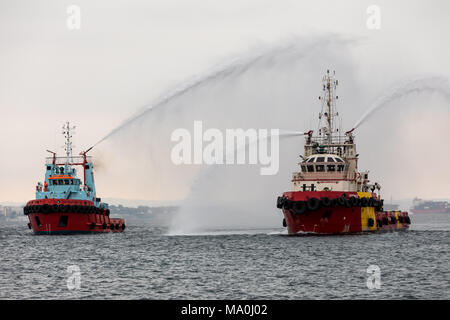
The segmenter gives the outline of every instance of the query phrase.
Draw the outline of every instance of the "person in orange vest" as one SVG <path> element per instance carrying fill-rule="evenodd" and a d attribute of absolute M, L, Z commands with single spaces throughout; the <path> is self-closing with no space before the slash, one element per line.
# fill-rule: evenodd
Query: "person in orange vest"
<path fill-rule="evenodd" d="M 48 190 L 48 184 L 45 180 L 44 185 L 44 192 L 47 192 Z"/>

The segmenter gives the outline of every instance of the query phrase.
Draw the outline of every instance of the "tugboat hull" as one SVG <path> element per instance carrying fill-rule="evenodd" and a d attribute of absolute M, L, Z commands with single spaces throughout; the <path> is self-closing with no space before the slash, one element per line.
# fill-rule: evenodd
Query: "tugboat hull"
<path fill-rule="evenodd" d="M 125 229 L 125 224 L 123 219 L 109 218 L 109 210 L 103 210 L 95 207 L 91 201 L 77 200 L 44 199 L 42 200 L 35 200 L 29 201 L 24 209 L 24 214 L 28 216 L 29 220 L 28 227 L 33 230 L 34 234 L 44 234 L 48 235 L 59 234 L 103 233 L 110 232 L 123 232 Z"/>
<path fill-rule="evenodd" d="M 407 230 L 411 222 L 407 212 L 395 211 L 381 211 L 382 204 L 372 193 L 366 192 L 350 192 L 312 191 L 310 192 L 288 192 L 284 193 L 281 201 L 282 205 L 285 223 L 289 234 L 307 233 L 330 234 L 345 234 L 367 232 Z"/>

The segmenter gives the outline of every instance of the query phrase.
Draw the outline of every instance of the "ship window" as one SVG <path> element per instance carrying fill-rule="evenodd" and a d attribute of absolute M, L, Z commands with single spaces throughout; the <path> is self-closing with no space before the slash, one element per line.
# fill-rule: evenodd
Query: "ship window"
<path fill-rule="evenodd" d="M 316 172 L 324 172 L 325 170 L 325 166 L 323 165 L 316 165 Z"/>
<path fill-rule="evenodd" d="M 89 165 L 85 165 L 85 169 L 89 169 Z"/>
<path fill-rule="evenodd" d="M 338 171 L 341 171 L 339 172 L 344 171 L 344 165 L 338 165 Z"/>
<path fill-rule="evenodd" d="M 68 216 L 61 216 L 58 224 L 58 227 L 66 227 L 68 223 Z"/>
<path fill-rule="evenodd" d="M 48 171 L 51 170 L 51 166 L 47 166 L 47 169 Z"/>
<path fill-rule="evenodd" d="M 308 172 L 314 172 L 314 166 L 312 165 L 308 165 L 307 168 Z"/>
<path fill-rule="evenodd" d="M 38 216 L 35 216 L 35 220 L 38 226 L 39 227 L 43 226 L 42 225 Z"/>
<path fill-rule="evenodd" d="M 334 159 L 338 162 L 342 162 L 341 163 L 343 162 L 340 158 L 336 158 Z"/>
<path fill-rule="evenodd" d="M 332 172 L 336 171 L 335 170 L 335 165 L 327 165 L 327 171 Z"/>
<path fill-rule="evenodd" d="M 314 162 L 314 158 L 315 160 L 314 156 L 313 158 L 311 158 L 306 162 Z"/>
<path fill-rule="evenodd" d="M 335 162 L 333 158 L 329 157 L 328 156 L 328 160 L 327 158 L 328 162 Z"/>
<path fill-rule="evenodd" d="M 306 166 L 302 165 L 301 167 L 303 172 L 306 172 L 307 171 Z"/>
<path fill-rule="evenodd" d="M 316 160 L 316 162 L 324 162 L 325 161 L 325 157 L 317 157 Z"/>
<path fill-rule="evenodd" d="M 67 185 L 69 184 L 69 180 L 64 180 L 64 184 Z"/>

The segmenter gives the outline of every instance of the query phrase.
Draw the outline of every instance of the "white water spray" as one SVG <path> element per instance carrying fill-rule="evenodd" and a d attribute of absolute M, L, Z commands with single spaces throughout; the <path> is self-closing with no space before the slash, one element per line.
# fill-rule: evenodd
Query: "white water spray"
<path fill-rule="evenodd" d="M 443 95 L 450 100 L 450 84 L 447 77 L 441 76 L 431 76 L 425 77 L 415 78 L 401 83 L 389 89 L 376 100 L 372 104 L 359 120 L 355 124 L 352 128 L 356 129 L 357 128 L 371 117 L 375 113 L 388 105 L 392 102 L 414 93 L 423 93 L 427 92 L 434 93 L 438 93 Z"/>
<path fill-rule="evenodd" d="M 247 166 L 235 167 L 220 165 L 210 165 L 202 168 L 192 183 L 190 196 L 184 202 L 175 216 L 167 235 L 215 235 L 241 233 L 249 234 L 256 233 L 267 233 L 267 226 L 264 217 L 264 212 L 271 212 L 270 208 L 274 207 L 275 194 L 271 194 L 269 186 L 276 177 L 270 177 L 266 178 L 257 174 Z M 279 130 L 279 134 L 272 134 L 263 138 L 267 141 L 275 137 L 280 138 L 289 138 L 303 136 L 304 132 L 297 131 Z M 220 185 L 224 182 L 230 184 L 222 177 L 232 174 L 233 169 L 243 174 L 238 174 L 243 181 L 235 181 L 230 185 Z M 237 146 L 233 152 L 241 152 L 253 145 L 259 143 L 260 139 L 249 140 L 245 145 Z M 231 203 L 228 199 L 222 197 L 216 188 L 224 190 L 231 188 L 234 192 Z M 270 195 L 262 198 L 254 197 L 254 194 L 261 195 L 261 189 L 266 189 Z M 246 187 L 249 180 L 254 182 L 251 188 Z"/>
<path fill-rule="evenodd" d="M 169 103 L 173 100 L 208 83 L 234 75 L 239 75 L 245 72 L 255 65 L 264 60 L 268 62 L 275 57 L 289 54 L 296 55 L 296 59 L 307 55 L 312 51 L 318 48 L 338 44 L 340 45 L 354 42 L 356 40 L 334 35 L 322 37 L 315 41 L 310 42 L 305 46 L 300 45 L 295 41 L 302 42 L 299 38 L 293 42 L 285 43 L 280 45 L 263 48 L 251 53 L 245 54 L 238 58 L 231 60 L 231 62 L 221 65 L 201 75 L 196 76 L 189 80 L 176 86 L 171 90 L 165 93 L 153 103 L 140 112 L 126 120 L 119 126 L 113 130 L 95 144 L 94 147 L 106 140 L 115 134 L 149 113 L 158 108 Z"/>

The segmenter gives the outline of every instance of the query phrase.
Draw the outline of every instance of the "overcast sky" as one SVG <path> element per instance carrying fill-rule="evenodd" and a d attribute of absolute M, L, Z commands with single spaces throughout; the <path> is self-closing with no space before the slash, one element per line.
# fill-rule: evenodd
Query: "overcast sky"
<path fill-rule="evenodd" d="M 437 74 L 450 75 L 450 45 L 448 39 L 450 28 L 450 3 L 446 1 L 327 1 L 247 0 L 207 1 L 173 0 L 73 1 L 0 0 L 0 202 L 10 201 L 23 202 L 33 198 L 35 182 L 42 180 L 44 172 L 43 161 L 48 148 L 61 152 L 62 141 L 61 125 L 68 119 L 77 125 L 75 144 L 77 150 L 89 147 L 129 117 L 177 84 L 255 46 L 276 42 L 293 36 L 313 34 L 332 33 L 361 38 L 361 44 L 354 51 L 358 73 L 371 77 L 373 86 L 382 89 L 384 84 L 408 74 Z M 381 10 L 381 30 L 369 30 L 366 24 L 369 16 L 366 11 L 370 5 L 378 5 Z M 68 5 L 77 5 L 81 10 L 81 29 L 72 31 L 67 27 Z M 101 195 L 105 197 L 113 193 L 105 189 Z"/>

